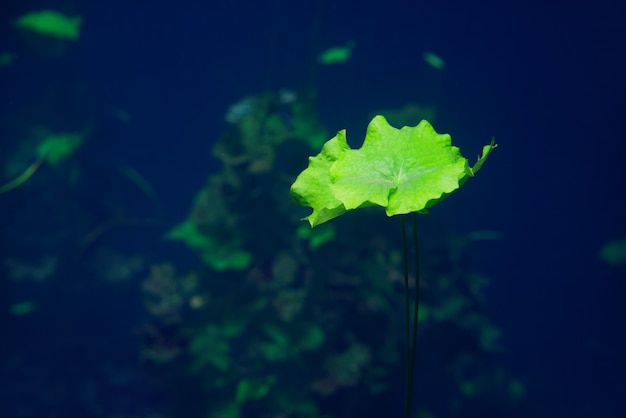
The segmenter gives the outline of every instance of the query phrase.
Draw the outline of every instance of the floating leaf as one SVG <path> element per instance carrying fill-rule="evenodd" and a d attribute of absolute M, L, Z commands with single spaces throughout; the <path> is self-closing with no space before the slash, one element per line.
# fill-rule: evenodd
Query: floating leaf
<path fill-rule="evenodd" d="M 376 205 L 384 207 L 388 216 L 413 212 L 423 212 L 455 190 L 478 170 L 496 145 L 493 141 L 484 147 L 482 155 L 474 167 L 470 167 L 458 148 L 451 145 L 451 137 L 447 134 L 438 134 L 427 120 L 423 120 L 416 126 L 397 129 L 389 125 L 383 116 L 378 115 L 369 123 L 363 147 L 353 150 L 347 145 L 345 129 L 341 131 L 324 145 L 319 155 L 309 158 L 309 165 L 298 177 L 291 188 L 291 195 L 300 205 L 312 207 L 313 213 L 306 218 L 313 227 L 355 208 Z"/>

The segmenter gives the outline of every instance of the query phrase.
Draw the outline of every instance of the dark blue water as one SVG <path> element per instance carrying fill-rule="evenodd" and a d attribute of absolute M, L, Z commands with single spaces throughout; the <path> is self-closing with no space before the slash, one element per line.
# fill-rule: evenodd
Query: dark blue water
<path fill-rule="evenodd" d="M 625 269 L 604 264 L 596 255 L 605 242 L 626 237 L 625 204 L 626 23 L 616 1 L 602 0 L 592 3 L 534 1 L 508 5 L 501 2 L 337 1 L 232 1 L 210 2 L 15 2 L 2 6 L 0 52 L 10 51 L 18 58 L 0 69 L 0 94 L 2 165 L 20 159 L 20 142 L 35 137 L 33 125 L 64 131 L 76 126 L 91 132 L 89 141 L 76 156 L 82 179 L 64 187 L 60 179 L 72 178 L 71 169 L 43 170 L 31 179 L 43 192 L 36 202 L 25 186 L 0 196 L 4 272 L 1 284 L 3 370 L 0 391 L 13 416 L 177 416 L 169 405 L 182 403 L 170 390 L 172 380 L 194 386 L 178 374 L 163 377 L 157 366 L 138 361 L 140 343 L 133 331 L 146 321 L 138 278 L 111 285 L 88 276 L 94 272 L 77 261 L 96 254 L 100 245 L 125 254 L 142 254 L 145 266 L 166 259 L 176 262 L 182 271 L 198 267 L 196 258 L 184 248 L 155 240 L 165 230 L 139 225 L 132 233 L 119 227 L 77 256 L 74 243 L 119 210 L 135 218 L 153 213 L 154 205 L 115 168 L 130 167 L 148 180 L 161 201 L 164 225 L 171 226 L 185 218 L 207 176 L 220 170 L 221 164 L 210 152 L 228 126 L 224 119 L 229 106 L 246 97 L 267 91 L 315 89 L 318 117 L 329 133 L 346 128 L 352 146 L 359 146 L 370 117 L 380 109 L 397 108 L 412 102 L 435 106 L 434 128 L 449 133 L 470 161 L 493 136 L 499 145 L 476 178 L 432 211 L 431 218 L 458 234 L 485 229 L 501 232 L 504 239 L 474 243 L 470 251 L 471 266 L 491 279 L 486 299 L 491 320 L 503 331 L 501 359 L 512 374 L 525 382 L 531 407 L 519 416 L 620 417 L 626 414 L 622 378 L 626 372 Z M 56 56 L 10 26 L 17 16 L 43 7 L 84 16 L 80 40 L 64 44 L 64 51 Z M 59 264 L 51 278 L 27 281 L 10 278 L 11 259 L 33 265 L 42 263 L 52 247 L 58 249 Z M 353 56 L 343 64 L 328 67 L 315 63 L 318 52 L 354 41 Z M 422 60 L 423 51 L 433 51 L 447 62 L 443 71 L 430 67 Z M 10 307 L 23 300 L 35 301 L 38 309 L 27 315 L 10 314 Z M 2 184 L 16 176 L 15 172 L 5 170 Z M 35 393 L 50 393 L 44 400 L 31 401 Z M 73 216 L 71 203 L 79 201 L 80 212 Z M 117 116 L 120 108 L 130 116 L 129 122 Z M 99 407 L 85 410 L 86 398 Z"/>

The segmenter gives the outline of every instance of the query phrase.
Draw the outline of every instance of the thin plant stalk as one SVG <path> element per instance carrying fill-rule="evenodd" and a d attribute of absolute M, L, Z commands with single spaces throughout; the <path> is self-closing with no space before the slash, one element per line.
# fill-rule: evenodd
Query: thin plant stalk
<path fill-rule="evenodd" d="M 406 362 L 406 384 L 405 407 L 405 418 L 410 418 L 411 400 L 413 389 L 417 341 L 418 320 L 419 298 L 419 251 L 417 235 L 417 218 L 415 213 L 413 213 L 413 225 L 412 231 L 414 246 L 415 274 L 416 274 L 414 299 L 415 303 L 413 314 L 413 329 L 411 334 L 411 324 L 408 265 L 408 255 L 406 235 L 405 216 L 401 217 L 403 250 L 404 260 L 405 292 L 406 315 L 405 313 L 405 328 L 406 348 L 405 352 Z"/>

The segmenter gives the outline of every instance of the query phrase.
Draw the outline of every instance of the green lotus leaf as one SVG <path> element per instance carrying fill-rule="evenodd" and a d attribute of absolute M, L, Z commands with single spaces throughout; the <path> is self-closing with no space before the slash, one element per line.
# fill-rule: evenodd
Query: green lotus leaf
<path fill-rule="evenodd" d="M 388 216 L 424 211 L 447 196 L 478 171 L 495 146 L 494 141 L 484 147 L 482 154 L 474 167 L 469 167 L 468 162 L 461 154 L 459 148 L 451 145 L 451 137 L 447 134 L 438 134 L 427 120 L 422 120 L 417 126 L 398 129 L 389 125 L 383 116 L 378 115 L 369 123 L 363 147 L 353 150 L 347 146 L 345 129 L 341 131 L 324 145 L 320 154 L 309 159 L 309 167 L 298 176 L 291 189 L 292 196 L 299 204 L 313 208 L 313 213 L 306 218 L 313 227 L 342 214 L 346 211 L 365 206 L 376 205 L 384 207 Z"/>

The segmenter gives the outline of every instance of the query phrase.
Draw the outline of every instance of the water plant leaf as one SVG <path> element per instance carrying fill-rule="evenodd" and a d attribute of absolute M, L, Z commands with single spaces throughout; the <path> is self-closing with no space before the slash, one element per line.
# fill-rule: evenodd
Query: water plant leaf
<path fill-rule="evenodd" d="M 474 167 L 470 167 L 467 160 L 461 154 L 459 148 L 451 145 L 451 137 L 447 134 L 438 134 L 428 121 L 422 120 L 417 126 L 398 129 L 390 126 L 382 115 L 374 117 L 368 126 L 364 143 L 360 149 L 352 149 L 347 145 L 345 129 L 341 131 L 326 143 L 318 155 L 309 159 L 309 165 L 298 177 L 291 188 L 291 194 L 297 203 L 313 208 L 313 213 L 306 218 L 313 227 L 342 214 L 346 211 L 367 206 L 376 205 L 384 207 L 388 216 L 424 211 L 444 198 L 475 174 L 495 147 L 494 141 L 484 147 L 482 154 Z"/>

